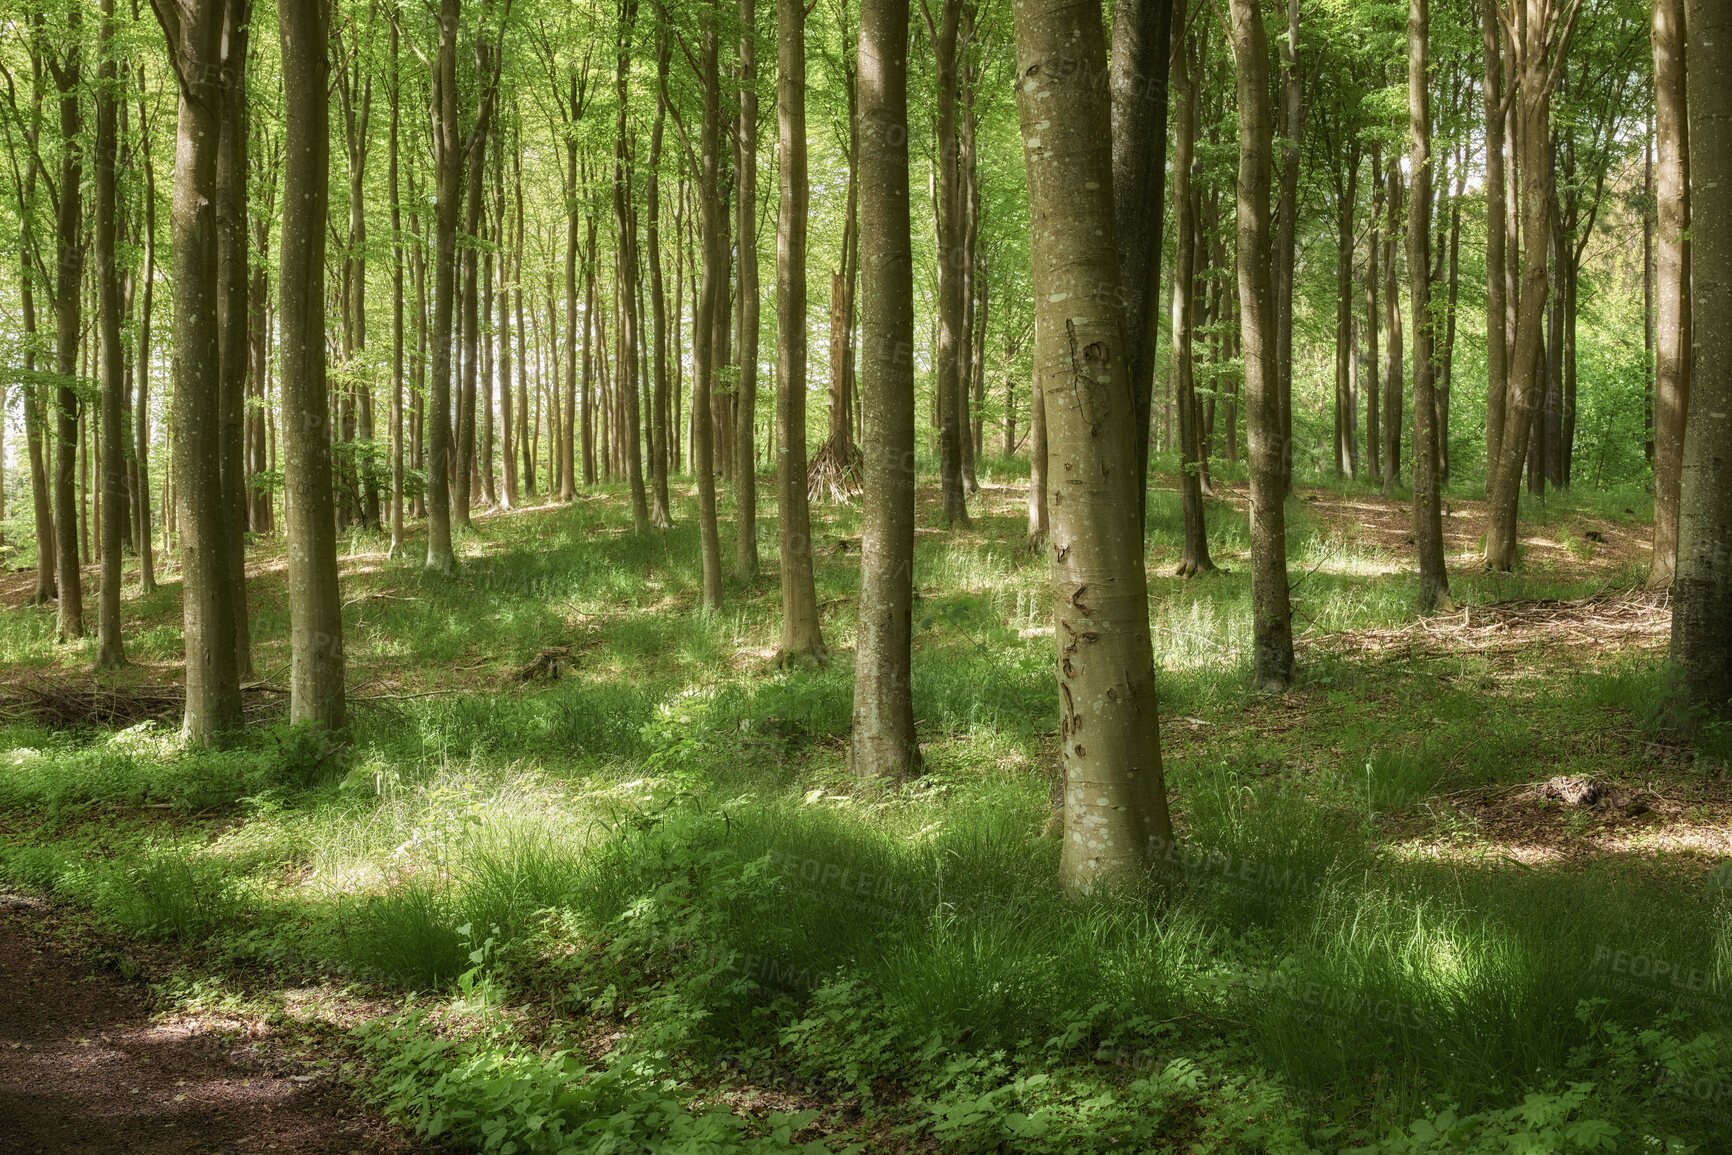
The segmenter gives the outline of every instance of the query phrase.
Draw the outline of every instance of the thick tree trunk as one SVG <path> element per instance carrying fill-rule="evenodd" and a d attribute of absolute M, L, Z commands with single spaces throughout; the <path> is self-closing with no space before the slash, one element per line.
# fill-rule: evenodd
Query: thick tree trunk
<path fill-rule="evenodd" d="M 1653 473 L 1655 500 L 1655 519 L 1649 589 L 1664 589 L 1672 584 L 1679 532 L 1679 480 L 1692 381 L 1691 351 L 1693 335 L 1691 226 L 1694 219 L 1692 153 L 1686 104 L 1685 0 L 1654 0 L 1652 15 L 1652 47 L 1654 56 L 1658 161 L 1656 172 L 1657 216 L 1655 255 L 1656 309 Z"/>
<path fill-rule="evenodd" d="M 1112 173 L 1120 257 L 1119 263 L 1127 373 L 1131 388 L 1133 434 L 1138 474 L 1138 524 L 1146 524 L 1148 466 L 1163 234 L 1169 78 L 1174 0 L 1129 0 L 1114 6 L 1110 78 L 1112 98 Z"/>
<path fill-rule="evenodd" d="M 1050 446 L 1048 436 L 1043 388 L 1037 363 L 1031 376 L 1030 445 L 1030 478 L 1028 490 L 1028 512 L 1027 543 L 1032 548 L 1043 547 L 1048 538 L 1050 527 L 1050 512 L 1048 498 L 1047 473 Z"/>
<path fill-rule="evenodd" d="M 1233 50 L 1238 67 L 1239 151 L 1237 249 L 1239 302 L 1250 447 L 1253 636 L 1253 679 L 1260 688 L 1283 691 L 1293 681 L 1294 659 L 1286 552 L 1279 391 L 1274 375 L 1272 298 L 1268 260 L 1273 121 L 1270 105 L 1266 37 L 1258 0 L 1231 0 Z"/>
<path fill-rule="evenodd" d="M 1129 422 L 1136 409 L 1129 376 L 1119 278 L 1122 249 L 1115 236 L 1110 109 L 1107 96 L 1092 80 L 1107 63 L 1100 9 L 1092 0 L 1028 0 L 1015 10 L 1017 101 L 1028 178 L 1032 276 L 1036 306 L 1036 361 L 1043 379 L 1058 387 L 1045 392 L 1054 487 L 1051 540 L 1065 826 L 1060 879 L 1075 894 L 1141 878 L 1153 859 L 1174 847 L 1161 762 L 1138 485 L 1136 436 Z"/>
<path fill-rule="evenodd" d="M 850 765 L 857 775 L 903 777 L 920 769 L 911 695 L 915 437 L 913 283 L 907 126 L 908 0 L 862 0 L 859 50 L 862 327 L 861 397 L 865 430 L 863 444 L 862 555 Z"/>
<path fill-rule="evenodd" d="M 692 464 L 698 491 L 703 613 L 719 611 L 723 595 L 717 510 L 712 399 L 717 371 L 713 333 L 718 314 L 724 306 L 726 267 L 726 234 L 720 197 L 721 99 L 718 51 L 719 0 L 710 0 L 703 16 L 701 80 L 703 85 L 703 117 L 700 135 L 702 223 L 702 281 L 693 329 Z"/>
<path fill-rule="evenodd" d="M 777 47 L 778 77 L 777 101 L 778 121 L 777 154 L 780 187 L 777 239 L 777 501 L 782 600 L 780 660 L 825 660 L 813 568 L 807 485 L 806 403 L 807 338 L 806 277 L 809 188 L 807 174 L 805 15 L 803 0 L 778 0 Z"/>
<path fill-rule="evenodd" d="M 1194 385 L 1194 340 L 1197 231 L 1195 225 L 1192 173 L 1195 160 L 1198 102 L 1190 65 L 1186 0 L 1175 0 L 1171 24 L 1170 47 L 1172 96 L 1177 120 L 1173 172 L 1173 196 L 1177 247 L 1173 294 L 1173 373 L 1180 448 L 1180 487 L 1184 533 L 1182 559 L 1176 574 L 1188 577 L 1216 569 L 1209 554 L 1201 478 L 1201 450 L 1197 400 Z"/>
<path fill-rule="evenodd" d="M 289 551 L 288 578 L 291 620 L 290 715 L 293 722 L 305 722 L 335 730 L 346 726 L 343 632 L 337 564 L 330 446 L 323 281 L 329 176 L 328 69 L 327 57 L 328 11 L 325 0 L 303 0 L 278 7 L 286 118 L 280 323 L 282 336 L 281 400 L 285 419 L 284 472 L 288 537 L 296 546 Z M 428 481 L 443 480 L 443 469 L 434 469 Z M 434 403 L 435 419 L 446 411 Z"/>
<path fill-rule="evenodd" d="M 1695 322 L 1688 417 L 1684 424 L 1676 572 L 1672 587 L 1673 619 L 1671 659 L 1680 676 L 1683 699 L 1717 722 L 1732 720 L 1732 554 L 1732 461 L 1725 448 L 1732 440 L 1732 359 L 1727 337 L 1732 331 L 1732 150 L 1732 9 L 1717 0 L 1687 0 L 1688 70 L 1692 79 L 1688 111 L 1693 232 L 1692 276 Z"/>
<path fill-rule="evenodd" d="M 123 426 L 122 369 L 125 349 L 122 345 L 118 271 L 116 265 L 116 156 L 118 149 L 118 71 L 114 46 L 114 0 L 101 0 L 96 104 L 95 167 L 95 256 L 99 310 L 102 464 L 102 555 L 97 666 L 108 669 L 126 663 L 121 625 L 122 527 L 127 520 L 121 443 Z M 75 195 L 72 190 L 62 188 L 65 195 Z"/>
<path fill-rule="evenodd" d="M 157 9 L 181 83 L 172 217 L 175 302 L 174 333 L 173 471 L 176 519 L 181 536 L 180 561 L 184 580 L 185 692 L 184 734 L 191 740 L 207 740 L 237 729 L 241 723 L 241 700 L 236 659 L 234 596 L 221 473 L 219 280 L 218 157 L 223 99 L 224 62 L 221 53 L 225 14 L 222 0 L 205 0 L 184 11 L 163 1 Z"/>
<path fill-rule="evenodd" d="M 1411 197 L 1408 225 L 1408 264 L 1414 336 L 1414 388 L 1413 517 L 1419 567 L 1419 609 L 1423 614 L 1434 611 L 1448 598 L 1441 519 L 1441 488 L 1438 464 L 1438 434 L 1435 397 L 1434 322 L 1431 306 L 1431 231 L 1433 176 L 1429 82 L 1429 0 L 1409 0 L 1407 28 L 1408 44 Z"/>
<path fill-rule="evenodd" d="M 757 126 L 758 114 L 755 0 L 739 0 L 740 54 L 738 126 L 736 137 L 736 170 L 738 179 L 736 248 L 738 267 L 738 379 L 734 433 L 736 520 L 736 578 L 748 588 L 758 578 L 756 425 L 757 379 L 760 316 L 757 229 Z"/>

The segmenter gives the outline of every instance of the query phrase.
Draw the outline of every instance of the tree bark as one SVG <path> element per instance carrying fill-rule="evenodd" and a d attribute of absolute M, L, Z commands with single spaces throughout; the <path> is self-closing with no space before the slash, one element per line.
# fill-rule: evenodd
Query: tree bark
<path fill-rule="evenodd" d="M 146 114 L 144 67 L 139 68 L 140 99 L 139 104 L 140 148 L 143 171 L 142 284 L 136 358 L 137 374 L 134 420 L 134 443 L 136 447 L 138 548 L 141 592 L 147 595 L 156 593 L 149 462 L 150 456 L 150 371 L 152 359 L 152 332 L 155 268 L 156 206 L 155 173 L 150 146 L 150 121 Z"/>
<path fill-rule="evenodd" d="M 237 729 L 242 722 L 235 636 L 235 615 L 221 472 L 219 278 L 219 256 L 217 168 L 223 99 L 222 37 L 226 5 L 220 0 L 199 0 L 183 7 L 170 0 L 155 0 L 179 83 L 179 118 L 172 218 L 175 302 L 174 335 L 173 478 L 184 588 L 185 702 L 183 734 L 193 741 L 209 740 Z"/>
<path fill-rule="evenodd" d="M 1232 40 L 1238 75 L 1239 151 L 1237 247 L 1238 283 L 1250 452 L 1253 633 L 1253 680 L 1262 689 L 1283 690 L 1293 681 L 1295 667 L 1286 554 L 1279 391 L 1274 375 L 1272 299 L 1268 259 L 1273 120 L 1270 106 L 1266 37 L 1258 0 L 1231 0 Z"/>
<path fill-rule="evenodd" d="M 1408 265 L 1414 337 L 1413 454 L 1413 520 L 1419 567 L 1419 612 L 1430 614 L 1448 598 L 1441 520 L 1441 487 L 1438 464 L 1438 434 L 1435 397 L 1434 322 L 1431 306 L 1431 229 L 1433 182 L 1430 97 L 1429 0 L 1409 0 L 1407 28 L 1408 48 L 1411 195 L 1408 224 Z"/>
<path fill-rule="evenodd" d="M 96 105 L 95 164 L 95 256 L 99 306 L 102 466 L 102 563 L 98 631 L 98 668 L 114 668 L 126 663 L 121 624 L 122 528 L 127 520 L 122 454 L 123 402 L 121 325 L 118 270 L 116 266 L 116 156 L 118 149 L 118 67 L 114 53 L 114 0 L 101 0 Z M 63 186 L 63 195 L 77 195 Z"/>
<path fill-rule="evenodd" d="M 295 546 L 289 551 L 288 579 L 291 620 L 290 719 L 338 731 L 346 725 L 345 668 L 332 483 L 323 281 L 329 176 L 328 73 L 328 10 L 326 0 L 303 0 L 278 6 L 286 120 L 280 325 L 282 336 L 281 400 L 285 419 L 284 471 L 288 536 Z M 443 469 L 434 469 L 428 481 L 443 480 Z M 434 403 L 435 424 L 446 411 Z M 397 105 L 393 71 L 393 113 Z"/>
<path fill-rule="evenodd" d="M 1335 475 L 1339 478 L 1356 476 L 1357 465 L 1352 436 L 1355 403 L 1353 395 L 1353 332 L 1355 232 L 1354 221 L 1358 192 L 1359 147 L 1356 140 L 1350 147 L 1345 165 L 1345 179 L 1337 177 L 1337 294 L 1334 422 Z"/>
<path fill-rule="evenodd" d="M 703 118 L 700 133 L 702 222 L 702 280 L 693 328 L 692 464 L 698 491 L 703 613 L 718 612 L 723 601 L 719 533 L 717 521 L 712 400 L 717 369 L 713 331 L 725 297 L 726 235 L 719 192 L 720 170 L 721 100 L 718 51 L 719 0 L 710 0 L 703 14 L 700 79 L 703 87 Z"/>
<path fill-rule="evenodd" d="M 433 317 L 429 336 L 431 377 L 426 404 L 428 544 L 426 568 L 449 576 L 456 568 L 451 535 L 450 459 L 451 455 L 452 372 L 451 357 L 453 309 L 456 286 L 456 235 L 461 194 L 462 144 L 458 119 L 456 44 L 460 14 L 459 0 L 440 0 L 438 49 L 432 79 L 435 192 L 435 264 Z"/>
<path fill-rule="evenodd" d="M 944 0 L 937 22 L 927 29 L 935 51 L 936 120 L 937 330 L 934 371 L 938 421 L 942 508 L 945 525 L 969 525 L 962 469 L 962 382 L 960 374 L 965 302 L 963 294 L 963 209 L 956 120 L 957 92 L 957 43 L 962 0 Z"/>
<path fill-rule="evenodd" d="M 69 45 L 61 62 L 49 61 L 59 94 L 61 156 L 56 234 L 56 371 L 62 379 L 55 391 L 57 444 L 54 460 L 54 506 L 58 595 L 57 632 L 62 643 L 85 636 L 79 542 L 79 512 L 76 485 L 77 447 L 79 443 L 79 401 L 71 383 L 78 369 L 84 251 L 81 192 L 83 171 L 82 152 L 83 119 L 80 107 L 82 52 L 79 9 L 70 9 Z"/>
<path fill-rule="evenodd" d="M 1658 161 L 1656 183 L 1658 223 L 1655 236 L 1656 302 L 1653 472 L 1654 476 L 1655 514 L 1649 589 L 1665 589 L 1672 584 L 1678 546 L 1680 473 L 1692 382 L 1691 350 L 1693 339 L 1692 279 L 1693 161 L 1686 104 L 1686 0 L 1655 0 L 1652 10 L 1652 47 L 1654 56 Z"/>
<path fill-rule="evenodd" d="M 661 201 L 659 180 L 668 98 L 667 85 L 672 46 L 669 32 L 664 29 L 657 34 L 657 71 L 656 112 L 651 134 L 646 175 L 646 238 L 653 328 L 653 387 L 651 433 L 651 482 L 652 496 L 651 523 L 658 528 L 668 528 L 672 525 L 669 488 L 670 454 L 670 419 L 668 315 L 664 282 L 660 234 Z"/>
<path fill-rule="evenodd" d="M 389 110 L 387 173 L 392 235 L 392 376 L 389 419 L 391 486 L 389 503 L 390 535 L 389 557 L 394 558 L 405 552 L 404 531 L 404 483 L 405 471 L 403 413 L 404 346 L 404 261 L 399 183 L 399 131 L 401 95 L 399 65 L 400 28 L 394 15 L 390 21 Z"/>
<path fill-rule="evenodd" d="M 1732 349 L 1726 337 L 1732 330 L 1732 163 L 1732 10 L 1716 0 L 1687 0 L 1687 67 L 1691 80 L 1688 108 L 1692 233 L 1692 293 L 1696 322 L 1680 481 L 1679 526 L 1676 572 L 1672 587 L 1673 620 L 1671 654 L 1685 702 L 1718 723 L 1732 719 L 1732 498 L 1732 461 L 1725 448 L 1732 440 Z"/>
<path fill-rule="evenodd" d="M 1107 63 L 1100 8 L 1096 0 L 1026 0 L 1015 9 L 1017 104 L 1028 178 L 1032 276 L 1036 306 L 1036 362 L 1050 389 L 1045 392 L 1053 477 L 1051 545 L 1065 823 L 1060 880 L 1074 894 L 1137 879 L 1174 844 L 1161 763 L 1138 484 L 1134 394 L 1126 371 L 1127 349 L 1119 282 L 1122 247 L 1115 236 L 1111 112 L 1106 93 L 1092 80 Z"/>
<path fill-rule="evenodd" d="M 1286 0 L 1286 35 L 1281 45 L 1281 173 L 1272 281 L 1275 316 L 1274 359 L 1281 419 L 1282 479 L 1285 492 L 1292 493 L 1292 447 L 1293 307 L 1301 151 L 1304 123 L 1304 78 L 1299 69 L 1300 0 Z"/>
<path fill-rule="evenodd" d="M 1483 94 L 1485 107 L 1487 322 L 1487 450 L 1486 493 L 1492 494 L 1503 440 L 1509 374 L 1508 315 L 1506 233 L 1508 177 L 1505 166 L 1505 133 L 1507 86 L 1513 78 L 1505 77 L 1498 0 L 1481 0 L 1481 19 L 1484 50 Z"/>
<path fill-rule="evenodd" d="M 632 193 L 632 168 L 627 136 L 630 62 L 637 11 L 637 0 L 624 0 L 621 6 L 616 83 L 616 125 L 613 193 L 617 241 L 616 258 L 620 293 L 621 323 L 619 327 L 621 363 L 618 381 L 621 396 L 623 445 L 634 527 L 639 533 L 649 530 L 651 522 L 644 479 L 640 420 L 638 354 L 641 332 L 638 285 L 640 263 L 637 242 L 636 216 Z"/>
<path fill-rule="evenodd" d="M 1216 569 L 1209 555 L 1201 473 L 1201 448 L 1194 374 L 1195 297 L 1197 236 L 1192 185 L 1198 113 L 1197 89 L 1191 74 L 1186 0 L 1175 0 L 1170 32 L 1171 90 L 1177 118 L 1173 172 L 1173 195 L 1176 237 L 1176 262 L 1173 291 L 1172 352 L 1175 403 L 1178 413 L 1181 500 L 1184 532 L 1182 559 L 1176 575 L 1190 577 Z M 1139 451 L 1146 455 L 1146 441 Z"/>
<path fill-rule="evenodd" d="M 756 0 L 739 0 L 740 54 L 738 129 L 736 137 L 737 207 L 737 232 L 739 353 L 734 440 L 736 516 L 736 578 L 747 587 L 756 582 L 760 566 L 757 539 L 757 495 L 755 423 L 760 316 L 757 229 L 757 198 L 758 104 L 756 58 Z"/>
<path fill-rule="evenodd" d="M 1163 236 L 1169 80 L 1174 0 L 1132 0 L 1114 5 L 1110 74 L 1112 97 L 1112 174 L 1120 255 L 1119 263 L 1127 373 L 1131 388 L 1133 435 L 1138 474 L 1138 524 L 1146 524 L 1148 465 Z"/>
<path fill-rule="evenodd" d="M 806 400 L 807 366 L 806 279 L 809 190 L 807 168 L 805 19 L 804 0 L 778 0 L 777 45 L 778 79 L 777 103 L 778 119 L 777 154 L 780 187 L 777 239 L 777 501 L 782 600 L 780 661 L 825 659 L 813 569 L 807 483 Z"/>
<path fill-rule="evenodd" d="M 253 674 L 245 579 L 247 508 L 245 453 L 246 397 L 250 345 L 248 148 L 250 109 L 246 92 L 252 0 L 225 0 L 222 37 L 223 101 L 217 165 L 218 289 L 218 349 L 220 378 L 218 407 L 219 465 L 225 534 L 222 539 L 231 587 L 236 672 L 241 681 L 250 680 Z"/>
<path fill-rule="evenodd" d="M 1401 461 L 1401 433 L 1404 387 L 1404 337 L 1399 289 L 1400 284 L 1397 260 L 1404 220 L 1405 181 L 1398 160 L 1392 155 L 1386 183 L 1388 220 L 1384 241 L 1384 297 L 1387 363 L 1383 379 L 1383 495 L 1392 496 L 1399 481 Z"/>
<path fill-rule="evenodd" d="M 861 584 L 850 763 L 855 775 L 901 778 L 919 771 L 921 760 L 915 733 L 911 688 L 915 439 L 913 281 L 907 129 L 908 0 L 862 0 L 858 58 L 859 62 L 862 307 L 861 399 L 864 417 Z"/>
<path fill-rule="evenodd" d="M 1031 375 L 1030 444 L 1030 478 L 1028 490 L 1028 517 L 1027 542 L 1030 548 L 1043 547 L 1048 539 L 1050 528 L 1050 510 L 1048 498 L 1047 474 L 1050 448 L 1047 426 L 1043 388 L 1037 363 Z"/>

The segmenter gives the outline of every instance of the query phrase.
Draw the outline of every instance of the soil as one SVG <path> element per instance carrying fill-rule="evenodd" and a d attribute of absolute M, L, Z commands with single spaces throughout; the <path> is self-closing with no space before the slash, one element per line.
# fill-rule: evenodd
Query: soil
<path fill-rule="evenodd" d="M 299 1064 L 257 1040 L 246 1045 L 195 1020 L 158 1021 L 143 983 L 123 977 L 41 900 L 0 893 L 0 1056 L 0 1153 L 65 1155 L 240 1155 L 261 1152 L 310 1155 L 423 1151 L 363 1109 L 325 1073 L 305 1073 Z"/>

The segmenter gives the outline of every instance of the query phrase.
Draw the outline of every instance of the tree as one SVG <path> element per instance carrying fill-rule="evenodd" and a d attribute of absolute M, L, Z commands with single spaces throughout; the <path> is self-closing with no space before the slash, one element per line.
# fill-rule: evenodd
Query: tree
<path fill-rule="evenodd" d="M 1550 102 L 1568 55 L 1569 42 L 1582 8 L 1579 0 L 1528 0 L 1516 18 L 1505 22 L 1515 33 L 1516 108 L 1520 151 L 1522 267 L 1515 332 L 1499 453 L 1488 496 L 1489 515 L 1484 556 L 1487 569 L 1504 572 L 1514 568 L 1521 474 L 1536 408 L 1544 399 L 1544 327 L 1549 288 L 1551 201 L 1548 178 L 1551 135 Z"/>
<path fill-rule="evenodd" d="M 1253 681 L 1262 689 L 1283 690 L 1292 682 L 1295 667 L 1286 554 L 1280 399 L 1275 377 L 1273 307 L 1269 260 L 1273 122 L 1268 79 L 1267 43 L 1261 11 L 1256 0 L 1231 0 L 1231 39 L 1236 62 L 1239 144 L 1237 248 L 1238 284 L 1250 454 L 1253 630 Z"/>
<path fill-rule="evenodd" d="M 626 462 L 634 525 L 640 533 L 651 526 L 642 466 L 638 371 L 641 324 L 639 309 L 636 214 L 632 194 L 631 160 L 628 145 L 629 74 L 632 42 L 637 16 L 637 0 L 624 0 L 621 6 L 616 83 L 617 102 L 613 193 L 617 238 L 617 253 L 621 314 L 620 332 L 622 409 L 625 420 Z"/>
<path fill-rule="evenodd" d="M 1194 385 L 1194 349 L 1197 233 L 1192 182 L 1197 131 L 1198 101 L 1190 67 L 1185 0 L 1178 0 L 1174 6 L 1170 47 L 1172 95 L 1177 117 L 1173 194 L 1176 237 L 1176 258 L 1172 305 L 1173 347 L 1171 354 L 1181 470 L 1179 479 L 1184 532 L 1182 559 L 1176 574 L 1188 577 L 1215 570 L 1208 549 L 1201 475 L 1201 448 L 1197 400 Z M 1146 439 L 1142 451 L 1146 462 Z M 1146 502 L 1146 479 L 1142 497 Z"/>
<path fill-rule="evenodd" d="M 1692 313 L 1692 149 L 1686 103 L 1686 0 L 1653 0 L 1651 32 L 1654 66 L 1657 157 L 1656 178 L 1655 286 L 1656 298 L 1654 404 L 1654 532 L 1648 588 L 1665 589 L 1672 584 L 1679 542 L 1680 481 L 1687 412 L 1691 412 L 1693 318 Z"/>
<path fill-rule="evenodd" d="M 939 430 L 940 474 L 944 521 L 948 525 L 968 525 L 962 458 L 963 386 L 961 371 L 964 312 L 964 220 L 956 113 L 958 86 L 958 32 L 963 0 L 944 0 L 936 23 L 923 0 L 928 37 L 935 51 L 936 133 L 937 304 L 934 373 Z"/>
<path fill-rule="evenodd" d="M 739 0 L 739 101 L 736 140 L 736 250 L 738 289 L 738 333 L 739 355 L 733 448 L 736 508 L 736 576 L 742 585 L 750 586 L 757 580 L 760 562 L 757 544 L 756 431 L 757 380 L 760 317 L 757 218 L 758 101 L 756 59 L 756 0 Z"/>
<path fill-rule="evenodd" d="M 427 413 L 427 499 L 428 547 L 426 569 L 449 575 L 457 569 L 452 545 L 450 476 L 452 389 L 451 345 L 456 266 L 456 235 L 463 143 L 458 122 L 456 44 L 460 15 L 459 0 L 440 0 L 437 54 L 433 63 L 431 83 L 435 186 L 435 275 Z"/>
<path fill-rule="evenodd" d="M 291 622 L 290 719 L 336 730 L 346 726 L 343 633 L 337 565 L 322 271 L 324 267 L 329 178 L 328 21 L 327 0 L 305 0 L 278 5 L 286 116 L 281 297 L 282 368 L 280 377 L 285 437 L 284 467 L 289 538 L 288 579 Z"/>
<path fill-rule="evenodd" d="M 75 489 L 77 447 L 79 440 L 79 401 L 72 383 L 77 372 L 81 317 L 81 295 L 84 266 L 84 250 L 82 200 L 82 117 L 80 99 L 82 56 L 79 8 L 70 9 L 68 34 L 62 58 L 47 57 L 59 95 L 61 158 L 56 209 L 56 271 L 55 292 L 56 341 L 55 438 L 53 497 L 57 568 L 57 631 L 61 642 L 84 636 L 82 585 L 79 557 L 78 508 Z"/>
<path fill-rule="evenodd" d="M 217 175 L 225 69 L 223 32 L 228 6 L 221 0 L 152 0 L 166 37 L 179 91 L 179 123 L 171 222 L 175 289 L 174 332 L 173 475 L 184 589 L 186 693 L 183 732 L 189 739 L 207 740 L 237 729 L 242 721 L 235 635 L 234 592 L 221 473 L 221 377 L 219 309 Z"/>
<path fill-rule="evenodd" d="M 1154 370 L 1158 307 L 1166 162 L 1169 63 L 1172 45 L 1173 0 L 1132 0 L 1115 5 L 1111 60 L 1113 179 L 1116 225 L 1120 248 L 1120 284 L 1125 296 L 1123 310 L 1128 374 L 1133 398 L 1132 420 L 1139 480 L 1139 522 L 1145 520 Z"/>
<path fill-rule="evenodd" d="M 1441 517 L 1441 484 L 1439 468 L 1439 435 L 1435 394 L 1435 326 L 1431 297 L 1432 257 L 1430 249 L 1434 165 L 1432 157 L 1429 48 L 1430 18 L 1429 0 L 1409 0 L 1407 29 L 1408 35 L 1411 199 L 1408 226 L 1408 264 L 1413 322 L 1414 397 L 1413 517 L 1420 572 L 1419 608 L 1422 613 L 1432 613 L 1447 596 Z"/>
<path fill-rule="evenodd" d="M 1061 0 L 1025 0 L 1015 11 L 1017 104 L 1028 177 L 1032 268 L 1036 310 L 1036 358 L 1045 389 L 1053 490 L 1051 543 L 1065 826 L 1060 878 L 1073 893 L 1137 878 L 1173 841 L 1160 756 L 1138 482 L 1136 437 L 1130 419 L 1136 410 L 1127 364 L 1112 178 L 1111 116 L 1107 96 L 1091 81 L 1107 63 L 1099 5 Z"/>
<path fill-rule="evenodd" d="M 721 119 L 717 21 L 719 0 L 710 0 L 704 10 L 699 70 L 703 91 L 703 109 L 700 136 L 700 174 L 702 217 L 702 279 L 693 327 L 692 464 L 698 491 L 703 612 L 712 614 L 721 607 L 722 593 L 719 529 L 717 522 L 712 399 L 716 370 L 716 347 L 712 335 L 725 293 L 726 263 L 726 236 L 720 194 L 720 133 Z"/>
<path fill-rule="evenodd" d="M 807 375 L 806 278 L 809 187 L 807 177 L 805 11 L 802 0 L 778 0 L 777 53 L 777 156 L 780 186 L 777 237 L 777 363 L 776 426 L 778 528 L 783 607 L 780 652 L 783 662 L 803 657 L 820 662 L 825 658 L 813 569 L 807 483 L 806 400 Z"/>
<path fill-rule="evenodd" d="M 907 133 L 908 0 L 862 0 L 859 37 L 861 313 L 861 399 L 864 415 L 861 582 L 850 763 L 856 775 L 902 777 L 918 772 L 921 762 L 913 718 L 911 668 L 914 531 L 914 334 Z"/>
<path fill-rule="evenodd" d="M 99 307 L 102 463 L 102 571 L 98 631 L 98 667 L 116 667 L 126 662 L 121 631 L 122 527 L 127 520 L 122 456 L 123 386 L 119 279 L 115 256 L 116 230 L 116 200 L 115 163 L 118 150 L 118 66 L 114 53 L 114 0 L 101 0 L 98 57 L 98 80 L 95 149 L 95 247 Z"/>
<path fill-rule="evenodd" d="M 1684 6 L 1687 36 L 1689 166 L 1693 248 L 1691 258 L 1694 317 L 1689 397 L 1681 464 L 1677 566 L 1672 588 L 1673 617 L 1671 652 L 1685 702 L 1722 722 L 1732 717 L 1732 484 L 1732 462 L 1725 450 L 1732 437 L 1732 175 L 1732 9 L 1716 0 L 1688 0 Z"/>
<path fill-rule="evenodd" d="M 225 530 L 221 538 L 229 585 L 237 676 L 244 681 L 253 675 L 245 579 L 245 548 L 247 521 L 247 490 L 244 451 L 247 376 L 250 348 L 248 146 L 250 112 L 247 91 L 251 0 L 226 0 L 223 6 L 221 107 L 216 176 L 217 206 L 217 312 L 219 373 L 217 423 L 220 500 Z"/>

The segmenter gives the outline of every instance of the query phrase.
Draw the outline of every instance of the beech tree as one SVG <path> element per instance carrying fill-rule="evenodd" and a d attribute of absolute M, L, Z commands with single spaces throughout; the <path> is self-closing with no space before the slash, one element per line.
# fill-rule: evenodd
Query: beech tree
<path fill-rule="evenodd" d="M 114 0 L 101 0 L 98 51 L 95 150 L 95 248 L 99 307 L 101 395 L 101 438 L 106 449 L 102 463 L 102 572 L 100 593 L 98 666 L 117 667 L 126 661 L 121 633 L 122 527 L 127 519 L 121 454 L 123 349 L 121 341 L 120 284 L 115 256 L 116 234 L 116 155 L 118 151 L 118 65 L 114 54 Z"/>
<path fill-rule="evenodd" d="M 1044 382 L 1053 493 L 1050 530 L 1065 823 L 1061 878 L 1076 893 L 1136 878 L 1173 843 L 1160 756 L 1139 495 L 1138 449 L 1131 419 L 1137 410 L 1128 369 L 1113 188 L 1111 113 L 1108 97 L 1090 78 L 1104 73 L 1106 53 L 1099 4 L 1066 0 L 1025 0 L 1015 8 L 1017 108 L 1028 178 L 1033 276 L 1036 299 L 1036 360 Z"/>
<path fill-rule="evenodd" d="M 1655 288 L 1653 437 L 1654 527 L 1649 587 L 1663 590 L 1672 584 L 1678 546 L 1679 482 L 1692 380 L 1692 180 L 1689 118 L 1686 112 L 1686 0 L 1653 0 L 1651 34 L 1654 64 L 1656 163 L 1654 172 L 1657 218 L 1654 240 Z"/>

